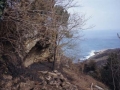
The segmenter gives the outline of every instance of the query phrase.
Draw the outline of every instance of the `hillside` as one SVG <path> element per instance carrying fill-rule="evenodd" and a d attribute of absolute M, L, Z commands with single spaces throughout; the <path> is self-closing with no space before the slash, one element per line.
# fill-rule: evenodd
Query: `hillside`
<path fill-rule="evenodd" d="M 102 82 L 108 86 L 109 86 L 111 90 L 119 90 L 120 86 L 118 82 L 120 82 L 120 70 L 119 72 L 120 68 L 120 48 L 115 48 L 117 49 L 110 49 L 98 52 L 97 51 L 95 55 L 91 57 L 87 60 L 83 62 L 82 61 L 84 68 L 84 70 L 83 71 L 89 75 L 90 75 L 98 80 Z"/>
<path fill-rule="evenodd" d="M 16 77 L 15 77 L 11 75 L 7 74 L 0 75 L 0 90 L 92 90 L 90 89 L 97 90 L 108 90 L 108 87 L 103 84 L 100 82 L 94 79 L 90 76 L 83 73 L 79 71 L 79 67 L 77 65 L 73 64 L 71 64 L 70 68 L 69 68 L 65 66 L 62 67 L 62 71 L 61 69 L 57 71 L 58 70 L 52 71 L 46 70 L 44 71 L 33 69 L 32 68 L 30 69 L 26 68 L 24 71 L 20 71 L 23 72 Z M 38 67 L 36 68 L 41 69 L 41 67 Z M 47 69 L 47 67 L 43 67 L 45 68 Z M 102 88 L 104 89 L 99 89 Z"/>
<path fill-rule="evenodd" d="M 115 48 L 117 49 L 109 49 L 96 52 L 95 51 L 95 55 L 89 58 L 88 57 L 88 61 L 93 60 L 95 61 L 98 67 L 103 65 L 107 63 L 107 60 L 110 54 L 112 53 L 116 53 L 120 55 L 120 48 Z"/>
<path fill-rule="evenodd" d="M 64 56 L 62 49 L 63 46 L 68 44 L 67 43 L 61 43 L 64 38 L 68 38 L 73 40 L 74 37 L 73 32 L 75 33 L 75 29 L 72 28 L 78 25 L 82 26 L 83 22 L 81 18 L 79 18 L 80 22 L 80 24 L 78 24 L 78 18 L 71 18 L 71 17 L 67 11 L 66 8 L 61 5 L 56 5 L 56 0 L 3 0 L 1 1 L 0 2 L 0 7 L 2 6 L 0 13 L 0 68 L 0 90 L 92 90 L 90 89 L 98 90 L 102 90 L 101 88 L 107 90 L 107 87 L 103 84 L 101 83 L 89 76 L 84 74 L 80 69 L 80 66 L 73 63 L 71 58 Z M 69 3 L 71 3 L 72 2 L 67 2 L 70 7 Z"/>

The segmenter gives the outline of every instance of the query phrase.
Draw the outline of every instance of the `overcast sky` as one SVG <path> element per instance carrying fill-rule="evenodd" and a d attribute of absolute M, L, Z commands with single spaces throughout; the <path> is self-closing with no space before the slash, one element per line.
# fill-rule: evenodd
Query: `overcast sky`
<path fill-rule="evenodd" d="M 86 19 L 87 18 L 91 17 L 91 19 L 87 21 L 87 26 L 94 25 L 96 26 L 92 29 L 97 30 L 120 30 L 120 0 L 74 0 L 77 1 L 80 6 L 81 4 L 81 7 L 77 7 L 73 9 L 75 10 L 71 9 L 70 12 L 78 12 L 81 16 L 81 14 L 85 14 L 86 15 Z"/>

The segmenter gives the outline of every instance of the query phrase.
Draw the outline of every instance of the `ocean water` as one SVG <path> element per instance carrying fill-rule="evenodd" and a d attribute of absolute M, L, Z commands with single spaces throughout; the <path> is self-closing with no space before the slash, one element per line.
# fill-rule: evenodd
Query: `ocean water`
<path fill-rule="evenodd" d="M 78 45 L 77 43 L 77 47 L 81 50 L 80 51 L 79 55 L 77 55 L 77 60 L 78 58 L 82 60 L 83 60 L 88 58 L 93 55 L 94 55 L 95 50 L 96 51 L 115 48 L 120 48 L 120 38 L 118 38 L 117 33 L 120 34 L 120 30 L 84 30 L 81 34 L 83 35 L 82 39 Z"/>

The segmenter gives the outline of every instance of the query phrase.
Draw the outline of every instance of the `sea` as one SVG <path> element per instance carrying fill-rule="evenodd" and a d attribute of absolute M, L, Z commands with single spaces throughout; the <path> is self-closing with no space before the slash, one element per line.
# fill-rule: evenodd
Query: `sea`
<path fill-rule="evenodd" d="M 75 62 L 77 62 L 77 60 L 85 60 L 94 55 L 94 52 L 97 52 L 103 50 L 109 49 L 120 48 L 120 39 L 117 34 L 117 32 L 120 36 L 120 30 L 82 30 L 84 31 L 80 32 L 81 37 L 80 38 L 77 42 L 76 40 L 77 44 L 73 50 L 69 51 L 70 53 L 67 54 L 69 55 L 73 55 L 75 58 Z"/>

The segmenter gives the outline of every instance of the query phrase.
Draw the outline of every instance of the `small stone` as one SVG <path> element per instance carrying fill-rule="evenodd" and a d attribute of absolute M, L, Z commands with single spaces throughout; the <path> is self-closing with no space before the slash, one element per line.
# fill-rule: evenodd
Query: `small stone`
<path fill-rule="evenodd" d="M 58 73 L 58 71 L 56 70 L 54 70 L 54 73 Z"/>
<path fill-rule="evenodd" d="M 57 77 L 57 74 L 49 72 L 48 74 L 51 76 L 56 77 Z"/>
<path fill-rule="evenodd" d="M 38 71 L 39 73 L 46 74 L 49 72 L 47 71 Z"/>
<path fill-rule="evenodd" d="M 57 73 L 58 76 L 61 76 L 61 73 Z"/>
<path fill-rule="evenodd" d="M 8 81 L 5 86 L 6 87 L 11 87 L 12 86 L 12 82 L 10 81 Z"/>
<path fill-rule="evenodd" d="M 19 78 L 15 78 L 13 82 L 16 83 L 21 79 Z"/>
<path fill-rule="evenodd" d="M 20 88 L 22 88 L 26 86 L 26 83 L 21 82 L 20 84 Z"/>
<path fill-rule="evenodd" d="M 7 79 L 11 80 L 12 78 L 12 76 L 8 75 L 3 75 L 4 80 L 5 79 Z"/>
<path fill-rule="evenodd" d="M 47 90 L 47 88 L 48 87 L 44 86 L 43 85 L 42 90 Z"/>
<path fill-rule="evenodd" d="M 51 78 L 51 76 L 47 76 L 46 79 L 46 80 L 50 80 Z"/>

